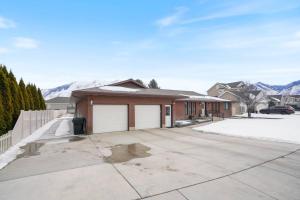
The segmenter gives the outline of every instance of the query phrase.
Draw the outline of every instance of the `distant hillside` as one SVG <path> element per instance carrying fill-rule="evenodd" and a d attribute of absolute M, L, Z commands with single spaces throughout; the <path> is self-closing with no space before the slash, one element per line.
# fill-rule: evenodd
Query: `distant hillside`
<path fill-rule="evenodd" d="M 259 82 L 255 84 L 257 88 L 264 91 L 268 94 L 270 95 L 279 94 L 285 94 L 296 95 L 300 95 L 300 80 L 289 83 L 290 84 L 285 85 L 271 85 L 260 82 Z"/>
<path fill-rule="evenodd" d="M 82 89 L 88 88 L 97 87 L 109 84 L 114 82 L 116 81 L 98 81 L 94 80 L 96 81 L 86 82 L 80 82 L 78 81 L 67 84 L 62 85 L 54 88 L 48 89 L 43 89 L 42 92 L 43 96 L 46 100 L 51 99 L 55 97 L 70 97 L 72 92 L 72 91 Z"/>

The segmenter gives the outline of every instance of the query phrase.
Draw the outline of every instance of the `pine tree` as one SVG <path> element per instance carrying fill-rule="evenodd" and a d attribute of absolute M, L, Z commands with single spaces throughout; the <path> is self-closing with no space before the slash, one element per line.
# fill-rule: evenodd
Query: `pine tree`
<path fill-rule="evenodd" d="M 40 102 L 38 92 L 36 87 L 34 83 L 32 86 L 31 84 L 31 91 L 33 99 L 34 109 L 35 110 L 40 110 Z"/>
<path fill-rule="evenodd" d="M 21 107 L 20 102 L 21 104 L 19 97 L 20 99 L 20 94 L 19 85 L 18 85 L 15 77 L 11 70 L 8 76 L 9 78 L 11 94 L 12 96 L 13 112 L 12 116 L 13 120 L 13 125 L 14 125 L 18 118 L 20 113 Z"/>
<path fill-rule="evenodd" d="M 23 97 L 24 103 L 24 107 L 25 109 L 23 110 L 30 110 L 30 103 L 28 94 L 26 89 L 25 84 L 22 78 L 21 77 L 19 84 L 20 90 Z"/>
<path fill-rule="evenodd" d="M 149 82 L 148 86 L 149 88 L 158 89 L 160 88 L 157 83 L 155 79 L 153 79 Z"/>
<path fill-rule="evenodd" d="M 40 108 L 41 110 L 45 110 L 46 108 L 46 106 L 45 101 L 41 92 L 40 88 L 38 88 L 38 93 L 40 104 Z"/>
<path fill-rule="evenodd" d="M 143 85 L 145 85 L 141 79 L 136 79 L 135 81 Z"/>
<path fill-rule="evenodd" d="M 6 123 L 4 117 L 4 111 L 2 97 L 0 94 L 0 136 L 6 133 L 7 128 L 6 127 Z"/>
<path fill-rule="evenodd" d="M 7 76 L 6 75 L 7 71 L 6 68 L 1 68 L 0 73 L 0 94 L 2 98 L 2 103 L 4 111 L 4 113 L 3 114 L 6 125 L 6 131 L 10 130 L 12 127 L 13 106 L 12 102 L 12 98 L 10 89 L 9 84 L 9 80 Z"/>
<path fill-rule="evenodd" d="M 34 110 L 34 105 L 33 96 L 31 90 L 31 84 L 27 84 L 26 86 L 26 90 L 28 95 L 29 105 L 29 110 Z"/>
<path fill-rule="evenodd" d="M 18 98 L 19 102 L 20 110 L 25 110 L 25 103 L 22 91 L 19 85 L 18 86 Z"/>

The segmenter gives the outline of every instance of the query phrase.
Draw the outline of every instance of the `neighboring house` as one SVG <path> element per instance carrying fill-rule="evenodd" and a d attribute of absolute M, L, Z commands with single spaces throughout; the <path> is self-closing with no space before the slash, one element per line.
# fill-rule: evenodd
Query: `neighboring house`
<path fill-rule="evenodd" d="M 238 115 L 246 112 L 247 110 L 247 106 L 243 98 L 242 98 L 238 92 L 234 91 L 226 91 L 219 95 L 220 98 L 226 99 L 231 101 L 231 107 L 232 115 Z"/>
<path fill-rule="evenodd" d="M 300 109 L 300 95 L 270 95 L 268 96 L 272 101 L 273 102 L 277 104 L 275 105 L 290 105 L 297 109 Z"/>
<path fill-rule="evenodd" d="M 224 93 L 225 91 L 232 90 L 238 90 L 244 86 L 246 84 L 242 81 L 236 81 L 238 82 L 224 83 L 217 83 L 212 86 L 207 92 L 207 93 L 209 96 L 213 96 L 217 97 Z"/>
<path fill-rule="evenodd" d="M 173 127 L 176 120 L 181 120 L 202 117 L 206 115 L 215 115 L 227 117 L 231 116 L 231 101 L 219 98 L 207 96 L 191 91 L 156 89 L 151 89 L 146 87 L 131 79 L 124 81 L 101 87 L 78 90 L 72 92 L 72 100 L 76 105 L 76 116 L 85 117 L 87 121 L 87 133 L 96 133 L 131 130 L 166 127 Z"/>
<path fill-rule="evenodd" d="M 49 110 L 66 110 L 70 113 L 74 113 L 75 109 L 75 105 L 71 103 L 70 102 L 70 97 L 56 97 L 45 101 L 46 105 L 46 109 Z"/>
<path fill-rule="evenodd" d="M 230 100 L 232 103 L 232 115 L 238 115 L 247 112 L 247 106 L 245 102 L 244 94 L 241 91 L 246 84 L 242 81 L 236 81 L 238 82 L 224 83 L 217 83 L 214 85 L 207 91 L 208 95 L 212 96 L 221 97 L 219 98 Z M 269 101 L 267 97 L 263 91 L 255 90 L 254 90 L 250 93 L 255 96 L 256 102 L 254 106 L 254 112 L 260 112 L 258 111 L 262 109 L 268 107 L 268 103 Z"/>

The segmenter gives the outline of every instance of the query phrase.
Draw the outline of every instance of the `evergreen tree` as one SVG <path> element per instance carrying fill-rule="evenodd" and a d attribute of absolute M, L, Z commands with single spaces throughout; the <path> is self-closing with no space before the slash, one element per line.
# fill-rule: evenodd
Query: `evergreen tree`
<path fill-rule="evenodd" d="M 26 86 L 26 90 L 28 95 L 29 105 L 29 110 L 34 110 L 34 104 L 33 97 L 31 89 L 31 84 L 27 84 Z"/>
<path fill-rule="evenodd" d="M 30 105 L 29 98 L 25 85 L 25 84 L 22 78 L 21 79 L 19 83 L 20 90 L 23 97 L 24 103 L 24 107 L 25 109 L 23 110 L 28 110 L 30 109 Z"/>
<path fill-rule="evenodd" d="M 34 83 L 32 86 L 31 84 L 31 91 L 33 99 L 34 110 L 40 110 L 40 102 L 38 92 L 36 87 Z"/>
<path fill-rule="evenodd" d="M 25 110 L 25 103 L 22 90 L 21 89 L 19 85 L 18 86 L 18 98 L 19 102 L 20 110 Z"/>
<path fill-rule="evenodd" d="M 20 93 L 19 86 L 13 73 L 10 70 L 8 77 L 9 77 L 10 87 L 11 94 L 12 96 L 13 112 L 12 116 L 13 120 L 13 125 L 14 125 L 18 118 L 20 113 L 21 107 L 20 102 L 21 104 L 19 97 L 20 99 Z"/>
<path fill-rule="evenodd" d="M 160 88 L 157 83 L 155 79 L 153 79 L 149 82 L 148 86 L 149 88 L 158 89 Z"/>
<path fill-rule="evenodd" d="M 135 81 L 145 86 L 145 85 L 141 79 L 136 79 Z"/>
<path fill-rule="evenodd" d="M 46 108 L 46 106 L 45 101 L 41 92 L 40 88 L 38 88 L 38 95 L 40 103 L 40 108 L 41 110 L 45 110 Z"/>
<path fill-rule="evenodd" d="M 6 127 L 6 123 L 4 117 L 4 111 L 2 97 L 0 94 L 0 136 L 6 133 L 7 128 Z"/>
<path fill-rule="evenodd" d="M 13 105 L 12 102 L 12 98 L 10 89 L 9 84 L 9 80 L 7 76 L 6 77 L 7 69 L 2 67 L 0 70 L 0 94 L 2 99 L 2 103 L 4 111 L 3 116 L 4 116 L 6 131 L 10 130 L 12 127 Z"/>

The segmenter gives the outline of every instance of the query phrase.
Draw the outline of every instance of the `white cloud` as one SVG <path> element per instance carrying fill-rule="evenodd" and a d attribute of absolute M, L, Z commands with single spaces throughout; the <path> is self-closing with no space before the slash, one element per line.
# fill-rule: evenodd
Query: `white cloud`
<path fill-rule="evenodd" d="M 0 16 L 0 29 L 4 29 L 13 28 L 16 26 L 15 22 L 13 20 L 7 19 L 3 17 Z"/>
<path fill-rule="evenodd" d="M 40 43 L 36 40 L 31 38 L 21 37 L 18 37 L 14 38 L 14 46 L 18 48 L 31 49 L 33 49 L 38 48 L 39 44 Z"/>
<path fill-rule="evenodd" d="M 295 1 L 290 2 L 288 3 L 279 1 L 265 0 L 264 1 L 258 0 L 253 0 L 251 1 L 246 1 L 242 3 L 235 3 L 231 4 L 225 3 L 221 9 L 216 10 L 213 12 L 201 16 L 183 20 L 181 20 L 180 24 L 189 24 L 203 21 L 219 19 L 237 16 L 249 15 L 258 14 L 264 14 L 273 13 L 291 10 L 299 7 L 300 3 Z"/>
<path fill-rule="evenodd" d="M 165 27 L 170 26 L 178 22 L 185 12 L 186 13 L 188 10 L 188 8 L 184 7 L 178 7 L 175 9 L 175 13 L 171 15 L 165 17 L 156 21 L 156 24 L 160 27 Z"/>
<path fill-rule="evenodd" d="M 0 55 L 3 54 L 7 53 L 8 52 L 10 51 L 6 48 L 2 47 L 0 47 Z"/>

